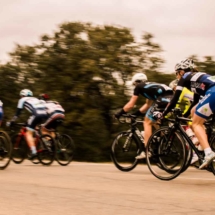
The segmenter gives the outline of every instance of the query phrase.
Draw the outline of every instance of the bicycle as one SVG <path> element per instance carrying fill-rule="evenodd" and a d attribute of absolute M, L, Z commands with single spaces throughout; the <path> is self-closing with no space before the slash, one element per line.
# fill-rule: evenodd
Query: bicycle
<path fill-rule="evenodd" d="M 62 166 L 67 166 L 72 160 L 74 156 L 75 149 L 75 145 L 73 140 L 69 135 L 65 134 L 60 134 L 59 132 L 55 131 L 55 139 L 54 137 L 56 149 L 55 156 L 56 161 Z"/>
<path fill-rule="evenodd" d="M 125 123 L 129 124 L 130 128 L 129 130 L 120 132 L 113 141 L 111 147 L 111 158 L 116 167 L 120 170 L 126 172 L 133 170 L 137 165 L 137 164 L 141 161 L 135 158 L 135 157 L 141 153 L 143 151 L 145 151 L 144 141 L 144 137 L 142 136 L 140 131 L 137 125 L 141 124 L 142 125 L 143 124 L 143 120 L 138 120 L 137 117 L 131 114 L 123 114 L 119 119 L 120 124 L 121 123 Z"/>
<path fill-rule="evenodd" d="M 0 132 L 0 170 L 4 170 L 10 163 L 11 159 L 12 147 L 11 140 L 7 132 L 2 130 Z"/>
<path fill-rule="evenodd" d="M 44 165 L 50 165 L 54 161 L 55 153 L 54 155 L 55 147 L 55 143 L 53 139 L 50 135 L 44 134 L 46 135 L 42 135 L 40 130 L 42 126 L 38 126 L 38 129 L 36 129 L 34 135 L 36 148 L 37 150 L 37 156 L 38 160 L 33 160 L 31 161 L 35 164 L 41 163 Z M 26 124 L 24 123 L 14 123 L 13 126 L 21 126 L 20 132 L 12 136 L 12 149 L 13 147 L 12 154 L 12 159 L 14 163 L 19 164 L 23 162 L 27 157 L 30 151 L 30 148 L 29 148 L 25 138 L 26 132 Z"/>
<path fill-rule="evenodd" d="M 192 141 L 186 133 L 181 123 L 191 121 L 190 119 L 185 118 L 181 116 L 181 111 L 177 109 L 174 109 L 175 119 L 169 119 L 171 118 L 164 119 L 170 122 L 169 126 L 164 126 L 154 132 L 149 139 L 148 144 L 146 148 L 146 159 L 147 165 L 150 171 L 153 175 L 159 179 L 164 180 L 172 180 L 178 176 L 187 169 L 190 165 L 193 154 L 193 150 L 196 153 L 199 159 L 199 166 L 195 166 L 198 168 L 202 163 L 204 158 L 204 152 L 199 150 L 195 146 Z M 206 132 L 210 131 L 211 132 L 208 136 L 210 142 L 215 140 L 215 136 L 213 132 L 209 121 L 209 124 L 206 123 Z M 215 162 L 212 162 L 204 169 L 215 174 L 214 163 Z M 148 156 L 148 153 L 151 153 L 151 157 Z"/>

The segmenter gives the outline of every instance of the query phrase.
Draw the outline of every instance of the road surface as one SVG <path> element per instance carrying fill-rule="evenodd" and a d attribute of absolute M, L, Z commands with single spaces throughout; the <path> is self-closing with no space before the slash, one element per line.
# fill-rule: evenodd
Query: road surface
<path fill-rule="evenodd" d="M 192 215 L 215 214 L 215 178 L 211 173 L 189 167 L 188 171 L 172 181 L 160 181 L 151 174 L 146 165 L 139 165 L 133 171 L 125 173 L 120 171 L 111 163 L 100 164 L 92 163 L 72 162 L 69 166 L 65 167 L 59 166 L 56 162 L 51 166 L 34 165 L 29 160 L 23 163 L 18 165 L 11 162 L 7 169 L 0 171 L 1 188 L 0 215 L 84 215 L 137 215 L 141 214 L 146 215 L 167 215 L 169 214 L 174 215 L 187 214 Z"/>

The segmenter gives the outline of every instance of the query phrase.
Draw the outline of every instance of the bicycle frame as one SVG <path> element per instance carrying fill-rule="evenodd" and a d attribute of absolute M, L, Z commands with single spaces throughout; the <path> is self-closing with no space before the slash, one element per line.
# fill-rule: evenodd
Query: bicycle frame
<path fill-rule="evenodd" d="M 173 124 L 170 128 L 170 133 L 168 137 L 167 138 L 168 142 L 169 141 L 173 133 L 178 130 L 182 135 L 182 136 L 186 141 L 189 145 L 194 151 L 201 160 L 203 161 L 204 157 L 204 156 L 196 147 L 190 138 L 185 131 L 183 127 L 180 123 L 181 121 L 185 121 L 187 122 L 191 120 L 182 117 L 176 116 L 176 119 L 174 120 L 168 119 L 168 121 L 172 121 L 173 123 Z"/>
<path fill-rule="evenodd" d="M 29 147 L 27 143 L 26 136 L 26 132 L 27 130 L 25 126 L 22 126 L 20 130 L 16 139 L 16 141 L 14 145 L 16 147 L 18 147 L 22 137 L 24 137 L 27 145 L 29 149 Z M 38 136 L 37 132 L 35 132 L 36 136 L 35 137 L 35 145 L 36 147 L 39 141 L 39 134 Z"/>
<path fill-rule="evenodd" d="M 128 138 L 131 138 L 133 136 L 135 140 L 138 144 L 140 146 L 140 150 L 143 151 L 145 151 L 144 140 L 141 134 L 139 128 L 135 125 L 140 124 L 144 123 L 142 122 L 144 121 L 136 121 L 135 119 L 131 118 L 130 117 L 131 121 L 131 124 L 130 124 L 132 136 L 128 136 Z"/>

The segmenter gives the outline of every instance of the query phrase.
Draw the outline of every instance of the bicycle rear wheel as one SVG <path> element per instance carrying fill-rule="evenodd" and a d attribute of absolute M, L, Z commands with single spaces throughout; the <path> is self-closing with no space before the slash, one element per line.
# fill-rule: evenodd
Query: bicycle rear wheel
<path fill-rule="evenodd" d="M 175 178 L 182 172 L 185 165 L 187 161 L 187 154 L 186 152 L 184 140 L 180 133 L 176 131 L 172 134 L 170 138 L 168 140 L 169 134 L 169 128 L 170 127 L 166 126 L 159 129 L 153 133 L 148 142 L 147 148 L 146 151 L 146 155 L 151 154 L 151 156 L 146 156 L 146 159 L 148 167 L 152 174 L 159 179 L 164 180 L 171 180 Z"/>
<path fill-rule="evenodd" d="M 11 159 L 12 147 L 10 140 L 6 139 L 5 134 L 3 137 L 1 134 L 0 139 L 0 170 L 2 170 L 6 168 L 9 164 Z"/>
<path fill-rule="evenodd" d="M 133 137 L 133 135 L 131 131 L 125 131 L 120 133 L 119 133 L 115 139 L 114 140 L 111 147 L 111 158 L 116 167 L 120 170 L 126 172 L 133 170 L 137 165 L 139 162 L 140 161 L 134 158 L 140 153 L 140 148 L 139 144 Z"/>
<path fill-rule="evenodd" d="M 44 165 L 51 165 L 53 163 L 55 156 L 55 143 L 53 138 L 49 135 L 47 135 L 45 134 L 40 137 L 38 144 L 38 151 L 37 149 L 38 157 L 39 161 Z"/>
<path fill-rule="evenodd" d="M 60 165 L 65 166 L 69 164 L 72 160 L 74 156 L 75 149 L 75 145 L 73 140 L 69 135 L 63 134 L 58 134 L 58 135 L 55 141 L 56 141 L 56 152 L 55 157 L 56 155 L 56 160 Z"/>

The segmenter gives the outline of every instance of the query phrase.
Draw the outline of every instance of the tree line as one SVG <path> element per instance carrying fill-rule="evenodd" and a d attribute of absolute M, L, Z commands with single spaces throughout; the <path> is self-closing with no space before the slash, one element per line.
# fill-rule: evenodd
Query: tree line
<path fill-rule="evenodd" d="M 124 27 L 106 25 L 102 26 L 94 25 L 92 23 L 68 22 L 59 25 L 58 29 L 50 35 L 42 35 L 38 44 L 29 46 L 17 44 L 15 48 L 10 54 L 10 60 L 5 64 L 0 64 L 0 90 L 1 94 L 0 98 L 4 104 L 4 110 L 5 114 L 4 121 L 10 120 L 15 113 L 20 91 L 25 88 L 32 90 L 36 97 L 42 93 L 46 93 L 50 95 L 51 99 L 59 101 L 66 111 L 66 119 L 60 131 L 71 135 L 75 142 L 76 146 L 76 152 L 75 159 L 82 161 L 109 161 L 109 150 L 112 139 L 124 126 L 119 125 L 112 117 L 114 112 L 121 108 L 128 101 L 131 89 L 127 83 L 135 72 L 144 72 L 150 81 L 167 84 L 167 85 L 175 78 L 175 74 L 169 74 L 160 72 L 165 62 L 162 56 L 162 49 L 159 44 L 155 43 L 153 35 L 146 32 L 142 34 L 141 41 L 137 42 L 132 34 L 131 29 Z M 197 55 L 191 56 L 195 61 L 200 71 L 215 75 L 215 62 L 212 56 L 205 56 L 201 61 Z M 19 120 L 26 120 L 29 114 L 23 111 L 23 113 Z M 144 101 L 144 97 L 138 100 L 137 109 Z"/>

